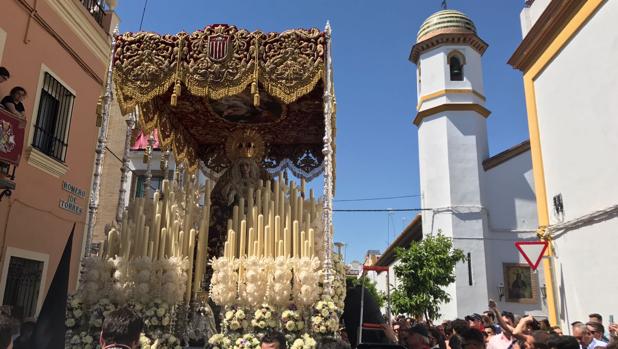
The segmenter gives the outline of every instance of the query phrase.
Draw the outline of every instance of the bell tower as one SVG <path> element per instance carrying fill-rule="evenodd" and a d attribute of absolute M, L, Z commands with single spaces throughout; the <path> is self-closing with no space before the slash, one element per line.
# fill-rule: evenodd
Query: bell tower
<path fill-rule="evenodd" d="M 482 163 L 488 156 L 486 120 L 490 113 L 485 107 L 481 58 L 488 45 L 477 34 L 475 25 L 470 18 L 458 11 L 446 9 L 433 14 L 422 24 L 409 58 L 417 67 L 417 113 L 413 122 L 418 128 L 420 172 L 422 207 L 432 210 L 423 211 L 423 236 L 440 233 L 453 238 L 455 247 L 463 250 L 467 260 L 456 267 L 456 283 L 447 288 L 452 301 L 442 307 L 441 314 L 446 318 L 452 319 L 474 313 L 488 301 L 488 288 L 486 280 L 485 243 L 484 238 L 487 234 L 486 213 L 483 203 L 483 170 Z"/>

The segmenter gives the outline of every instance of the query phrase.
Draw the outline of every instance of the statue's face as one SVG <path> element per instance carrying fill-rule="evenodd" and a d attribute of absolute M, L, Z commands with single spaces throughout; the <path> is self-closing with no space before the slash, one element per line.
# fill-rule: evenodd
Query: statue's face
<path fill-rule="evenodd" d="M 239 165 L 240 173 L 242 178 L 250 178 L 251 176 L 251 168 L 250 164 L 245 162 L 241 162 Z"/>

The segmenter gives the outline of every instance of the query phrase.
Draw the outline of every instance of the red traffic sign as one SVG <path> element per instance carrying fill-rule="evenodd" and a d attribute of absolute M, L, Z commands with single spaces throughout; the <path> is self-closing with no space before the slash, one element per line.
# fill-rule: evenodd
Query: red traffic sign
<path fill-rule="evenodd" d="M 532 270 L 536 270 L 544 254 L 548 247 L 548 241 L 523 241 L 521 242 L 515 242 L 516 247 L 528 263 Z"/>

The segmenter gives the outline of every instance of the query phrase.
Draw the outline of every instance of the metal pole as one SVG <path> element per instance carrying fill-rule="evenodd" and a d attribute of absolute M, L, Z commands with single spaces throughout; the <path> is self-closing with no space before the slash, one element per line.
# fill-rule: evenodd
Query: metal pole
<path fill-rule="evenodd" d="M 387 298 L 387 316 L 389 324 L 389 326 L 392 322 L 392 312 L 391 307 L 390 288 L 390 266 L 388 271 L 387 269 L 387 273 Z"/>
<path fill-rule="evenodd" d="M 358 338 L 357 345 L 361 344 L 362 340 L 363 325 L 364 315 L 364 273 L 365 272 L 361 273 L 361 298 L 360 317 L 360 321 L 359 325 Z"/>
<path fill-rule="evenodd" d="M 324 156 L 324 199 L 323 208 L 324 240 L 324 262 L 323 266 L 324 276 L 323 285 L 324 293 L 328 299 L 332 297 L 332 284 L 334 273 L 333 269 L 332 256 L 333 245 L 332 218 L 333 207 L 332 203 L 333 197 L 333 166 L 332 161 L 333 151 L 332 147 L 333 133 L 332 117 L 334 112 L 334 102 L 332 78 L 331 36 L 331 29 L 330 24 L 328 21 L 325 28 L 327 51 L 325 66 L 326 71 L 325 76 L 324 93 L 323 97 L 324 103 L 324 115 L 325 125 L 322 152 Z"/>
<path fill-rule="evenodd" d="M 151 159 L 153 151 L 153 146 L 155 142 L 154 131 L 149 135 L 148 142 L 148 146 L 145 151 L 146 153 L 144 157 L 147 163 L 146 172 L 146 177 L 144 183 L 144 198 L 148 199 L 150 197 L 151 189 L 152 172 L 151 165 Z"/>
<path fill-rule="evenodd" d="M 130 169 L 129 164 L 130 161 L 129 156 L 131 144 L 131 140 L 132 132 L 136 122 L 136 118 L 134 113 L 130 113 L 126 121 L 127 125 L 127 129 L 125 139 L 125 146 L 123 156 L 123 164 L 121 168 L 121 178 L 118 201 L 116 217 L 116 222 L 121 224 L 126 204 L 125 200 L 126 192 L 126 188 L 127 176 Z"/>
<path fill-rule="evenodd" d="M 113 98 L 112 83 L 113 56 L 116 43 L 115 37 L 118 32 L 118 28 L 115 28 L 111 45 L 110 58 L 106 77 L 105 90 L 102 102 L 101 119 L 101 125 L 99 129 L 96 149 L 95 166 L 89 203 L 89 208 L 87 222 L 86 238 L 84 256 L 89 256 L 91 251 L 91 245 L 99 202 L 99 196 L 100 192 L 104 158 L 107 140 L 107 132 L 109 121 L 111 103 Z"/>

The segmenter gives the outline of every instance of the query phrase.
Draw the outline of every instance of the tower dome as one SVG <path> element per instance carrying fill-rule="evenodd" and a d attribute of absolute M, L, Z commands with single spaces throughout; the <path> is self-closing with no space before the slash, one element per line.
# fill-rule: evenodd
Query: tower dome
<path fill-rule="evenodd" d="M 455 10 L 448 9 L 439 11 L 433 14 L 424 21 L 417 35 L 417 42 L 420 42 L 436 35 L 445 33 L 460 34 L 476 34 L 476 28 L 472 20 L 462 12 Z"/>

